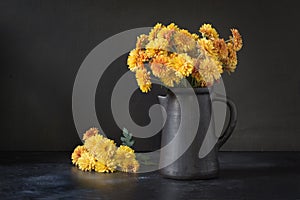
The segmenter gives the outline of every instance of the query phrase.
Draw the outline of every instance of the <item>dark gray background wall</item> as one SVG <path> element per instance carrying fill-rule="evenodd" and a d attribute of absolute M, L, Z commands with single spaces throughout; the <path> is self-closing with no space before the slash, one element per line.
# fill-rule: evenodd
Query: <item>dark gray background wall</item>
<path fill-rule="evenodd" d="M 57 0 L 51 1 L 29 0 L 22 1 L 14 0 L 1 0 L 0 5 L 1 98 L 1 141 L 0 150 L 71 150 L 80 142 L 73 122 L 71 106 L 72 87 L 78 69 L 85 56 L 100 42 L 113 35 L 132 28 L 152 26 L 157 22 L 168 23 L 172 22 L 195 33 L 203 23 L 211 23 L 219 30 L 221 37 L 228 37 L 230 28 L 237 27 L 244 37 L 244 46 L 239 55 L 238 69 L 231 76 L 223 75 L 228 95 L 236 102 L 239 112 L 239 119 L 237 129 L 222 150 L 300 150 L 300 108 L 298 103 L 300 99 L 299 62 L 299 23 L 300 15 L 295 1 L 281 2 L 252 0 L 252 1 L 195 0 L 189 1 L 135 1 Z M 100 81 L 96 99 L 97 114 L 101 125 L 111 138 L 118 140 L 122 131 L 115 125 L 108 107 L 112 84 L 126 71 L 126 54 L 115 61 L 106 72 L 106 77 Z M 157 87 L 151 94 L 142 95 L 137 91 L 132 100 L 131 113 L 137 123 L 144 125 L 148 123 L 148 107 L 157 101 L 155 95 L 161 90 Z M 137 140 L 136 149 L 147 150 L 159 147 L 159 135 L 145 140 Z"/>

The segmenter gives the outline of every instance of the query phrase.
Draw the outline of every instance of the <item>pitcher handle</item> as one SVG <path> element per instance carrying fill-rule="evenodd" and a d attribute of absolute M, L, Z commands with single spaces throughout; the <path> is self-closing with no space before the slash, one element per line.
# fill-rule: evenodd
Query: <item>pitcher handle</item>
<path fill-rule="evenodd" d="M 231 135 L 234 130 L 236 126 L 237 120 L 237 110 L 236 106 L 232 100 L 227 97 L 225 98 L 221 96 L 216 96 L 212 99 L 215 101 L 219 101 L 227 104 L 228 107 L 230 112 L 229 121 L 225 129 L 219 138 L 217 144 L 216 144 L 218 148 L 221 148 L 226 142 Z"/>

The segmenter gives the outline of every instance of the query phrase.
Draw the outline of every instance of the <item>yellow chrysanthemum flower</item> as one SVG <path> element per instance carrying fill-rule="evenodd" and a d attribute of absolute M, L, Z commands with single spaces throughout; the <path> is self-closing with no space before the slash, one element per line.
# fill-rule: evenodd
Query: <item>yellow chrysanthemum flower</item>
<path fill-rule="evenodd" d="M 200 39 L 199 38 L 199 35 L 198 35 L 194 33 L 193 32 L 192 37 L 196 40 Z"/>
<path fill-rule="evenodd" d="M 221 76 L 220 69 L 220 65 L 216 61 L 212 59 L 206 58 L 200 62 L 199 68 L 199 72 L 206 83 L 207 85 L 211 85 L 213 84 L 215 80 L 219 80 Z"/>
<path fill-rule="evenodd" d="M 211 24 L 204 24 L 200 27 L 199 32 L 202 33 L 202 36 L 209 39 L 215 39 L 219 38 L 219 34 L 217 33 L 216 29 L 213 28 Z"/>
<path fill-rule="evenodd" d="M 95 165 L 95 158 L 86 151 L 87 152 L 82 153 L 81 157 L 79 158 L 77 162 L 78 164 L 78 168 L 82 170 L 83 171 L 92 171 L 94 169 Z"/>
<path fill-rule="evenodd" d="M 109 169 L 114 170 L 115 166 L 115 164 L 113 158 L 114 155 L 117 148 L 116 145 L 113 140 L 111 140 L 101 135 L 97 134 L 97 135 L 91 137 L 86 140 L 84 145 L 90 154 L 94 156 L 97 160 L 97 161 L 101 162 L 109 168 Z"/>
<path fill-rule="evenodd" d="M 212 41 L 210 40 L 208 40 L 204 38 L 198 40 L 199 49 L 202 53 L 202 54 L 204 53 L 205 55 L 206 52 L 216 60 L 218 59 L 218 55 L 215 49 Z"/>
<path fill-rule="evenodd" d="M 121 145 L 117 150 L 116 154 L 117 153 L 118 156 L 118 153 L 126 153 L 123 155 L 127 154 L 125 155 L 129 154 L 135 156 L 134 154 L 134 150 L 131 148 L 125 145 Z"/>
<path fill-rule="evenodd" d="M 156 57 L 161 55 L 166 56 L 168 56 L 168 51 L 157 49 L 147 48 L 145 51 L 145 53 L 149 61 L 150 61 L 154 58 L 156 58 Z"/>
<path fill-rule="evenodd" d="M 140 51 L 137 49 L 133 49 L 129 54 L 127 61 L 128 68 L 132 71 L 135 72 L 138 67 L 139 66 L 144 64 L 140 61 L 138 52 Z"/>
<path fill-rule="evenodd" d="M 169 42 L 170 42 L 172 35 L 173 37 L 174 30 L 170 30 L 165 27 L 162 27 L 158 32 L 156 37 L 159 38 L 163 38 L 167 40 Z"/>
<path fill-rule="evenodd" d="M 143 49 L 145 48 L 147 43 L 149 42 L 148 37 L 147 35 L 144 34 L 140 35 L 138 38 L 137 36 L 136 49 Z"/>
<path fill-rule="evenodd" d="M 99 134 L 89 138 L 86 140 L 84 145 L 88 151 L 94 155 L 98 160 L 98 157 L 102 157 L 105 151 L 108 156 L 108 157 L 112 157 L 114 154 L 116 150 L 116 145 L 113 140 L 111 140 Z"/>
<path fill-rule="evenodd" d="M 95 162 L 95 166 L 94 168 L 96 172 L 100 172 L 102 173 L 106 172 L 107 173 L 116 171 L 115 170 L 115 168 L 110 168 L 103 163 L 99 161 L 97 161 Z"/>
<path fill-rule="evenodd" d="M 193 67 L 193 61 L 191 57 L 190 57 L 186 54 L 179 54 L 174 56 L 172 56 L 167 65 L 171 68 L 172 68 L 176 71 L 180 78 L 186 77 L 190 75 L 192 73 Z"/>
<path fill-rule="evenodd" d="M 137 160 L 132 160 L 134 161 L 123 162 L 120 170 L 124 172 L 133 172 L 133 173 L 137 172 L 140 166 Z"/>
<path fill-rule="evenodd" d="M 150 41 L 146 46 L 147 49 L 152 49 L 161 50 L 168 51 L 168 48 L 169 44 L 167 39 L 163 38 L 157 38 L 155 39 Z"/>
<path fill-rule="evenodd" d="M 128 68 L 132 71 L 135 72 L 137 69 L 144 68 L 144 62 L 147 62 L 149 58 L 148 58 L 147 54 L 144 50 L 140 49 L 133 49 L 129 54 L 127 61 Z"/>
<path fill-rule="evenodd" d="M 72 162 L 73 164 L 78 165 L 78 160 L 86 150 L 84 146 L 77 146 L 74 150 L 71 156 Z"/>
<path fill-rule="evenodd" d="M 166 27 L 161 24 L 162 23 L 157 23 L 151 30 L 149 34 L 149 40 L 152 40 L 156 38 L 159 31 L 164 27 Z"/>
<path fill-rule="evenodd" d="M 95 171 L 98 172 L 103 172 L 101 173 L 106 172 L 110 172 L 106 165 L 101 162 L 97 161 L 95 163 Z"/>
<path fill-rule="evenodd" d="M 118 149 L 114 141 L 107 138 L 99 134 L 97 128 L 92 128 L 85 132 L 85 140 L 83 146 L 77 146 L 71 156 L 72 162 L 75 165 L 82 171 L 90 171 L 94 170 L 97 172 L 112 172 L 116 171 L 117 167 L 122 171 L 127 172 L 135 172 L 139 169 L 139 164 L 135 156 L 134 150 L 129 147 L 121 145 Z"/>
<path fill-rule="evenodd" d="M 196 48 L 196 44 L 195 37 L 186 30 L 184 30 L 182 29 L 174 34 L 174 40 L 173 38 L 174 45 L 176 48 L 176 53 L 186 53 L 192 51 Z"/>
<path fill-rule="evenodd" d="M 98 134 L 96 135 L 95 135 L 86 139 L 84 144 L 85 148 L 93 154 L 96 154 L 98 149 L 102 144 L 103 143 L 102 141 L 104 140 L 104 136 L 103 136 L 99 134 Z"/>
<path fill-rule="evenodd" d="M 136 72 L 136 78 L 138 85 L 140 88 L 142 92 L 146 93 L 151 90 L 151 89 L 150 72 L 146 72 L 148 71 L 145 69 L 138 69 Z"/>
<path fill-rule="evenodd" d="M 160 79 L 164 85 L 165 85 L 169 87 L 174 87 L 175 84 L 179 84 L 183 77 L 182 75 L 177 73 L 177 71 L 175 71 L 175 70 L 171 68 L 167 68 L 165 75 L 160 77 Z"/>
<path fill-rule="evenodd" d="M 237 63 L 237 51 L 242 48 L 242 38 L 237 29 L 231 29 L 232 35 L 227 41 L 220 37 L 215 28 L 210 24 L 203 24 L 198 31 L 202 34 L 202 39 L 196 34 L 191 34 L 188 30 L 180 29 L 176 24 L 172 23 L 167 26 L 157 23 L 152 29 L 148 35 L 142 35 L 137 38 L 136 49 L 131 51 L 128 57 L 127 63 L 131 71 L 135 72 L 137 82 L 142 92 L 148 92 L 151 88 L 150 72 L 156 77 L 166 86 L 170 87 L 187 85 L 182 80 L 186 77 L 190 77 L 193 79 L 188 79 L 194 87 L 204 87 L 212 85 L 215 81 L 219 79 L 224 70 L 231 72 L 235 70 Z M 150 71 L 148 67 L 146 64 L 150 64 Z"/>
<path fill-rule="evenodd" d="M 126 172 L 135 172 L 138 170 L 139 166 L 139 164 L 135 157 L 134 150 L 127 146 L 121 145 L 117 150 L 115 155 L 115 159 L 117 164 L 121 171 Z"/>
<path fill-rule="evenodd" d="M 166 28 L 169 30 L 178 31 L 180 30 L 176 24 L 174 23 L 169 24 Z"/>

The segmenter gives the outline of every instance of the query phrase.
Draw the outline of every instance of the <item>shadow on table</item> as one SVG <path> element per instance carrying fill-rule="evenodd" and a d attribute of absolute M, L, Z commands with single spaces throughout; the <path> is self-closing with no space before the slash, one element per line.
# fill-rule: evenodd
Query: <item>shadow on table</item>
<path fill-rule="evenodd" d="M 130 173 L 114 172 L 116 173 L 106 173 L 88 172 L 84 172 L 75 167 L 71 169 L 72 176 L 78 188 L 83 189 L 87 191 L 93 191 L 92 195 L 96 194 L 94 193 L 96 190 L 101 197 L 117 197 L 122 196 L 122 199 L 130 199 L 130 197 L 134 196 L 135 191 L 137 184 L 138 179 L 136 174 Z"/>

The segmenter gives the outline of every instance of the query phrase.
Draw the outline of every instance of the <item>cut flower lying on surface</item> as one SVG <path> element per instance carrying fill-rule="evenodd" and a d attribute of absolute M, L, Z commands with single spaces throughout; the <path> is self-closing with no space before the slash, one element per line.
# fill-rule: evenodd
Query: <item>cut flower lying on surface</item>
<path fill-rule="evenodd" d="M 190 34 L 187 30 L 178 28 L 173 22 L 167 26 L 157 23 L 152 29 L 148 35 L 142 34 L 137 39 L 136 48 L 131 51 L 127 60 L 128 68 L 135 73 L 138 86 L 142 92 L 148 92 L 151 88 L 152 83 L 151 79 L 158 78 L 165 86 L 172 87 L 187 87 L 186 80 L 190 83 L 192 87 L 205 87 L 213 85 L 214 82 L 219 80 L 223 71 L 232 72 L 236 69 L 237 61 L 237 53 L 242 47 L 242 39 L 237 29 L 231 29 L 232 36 L 227 40 L 220 38 L 218 32 L 209 24 L 202 25 L 199 30 L 201 37 L 196 34 Z"/>
<path fill-rule="evenodd" d="M 137 160 L 135 155 L 134 150 L 127 146 L 123 145 L 117 147 L 114 141 L 107 138 L 99 134 L 98 128 L 91 128 L 87 130 L 83 136 L 84 144 L 83 146 L 77 146 L 71 156 L 73 164 L 83 171 L 91 171 L 93 170 L 97 172 L 113 172 L 117 171 L 128 172 L 137 172 L 139 168 L 139 164 Z"/>

